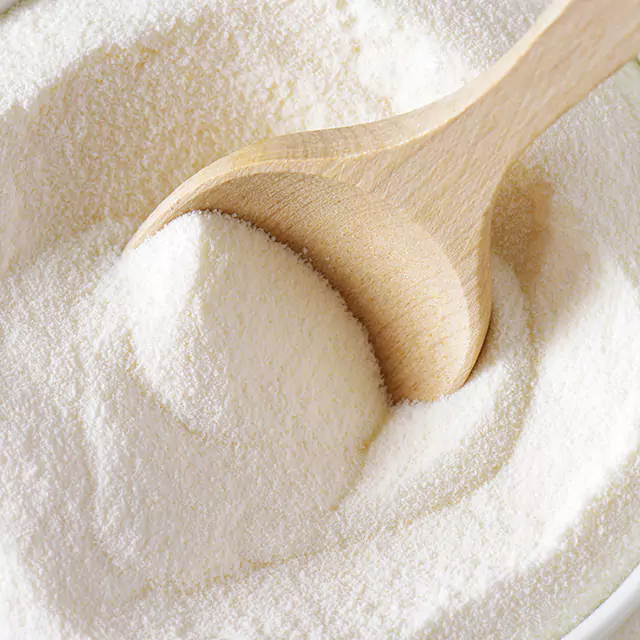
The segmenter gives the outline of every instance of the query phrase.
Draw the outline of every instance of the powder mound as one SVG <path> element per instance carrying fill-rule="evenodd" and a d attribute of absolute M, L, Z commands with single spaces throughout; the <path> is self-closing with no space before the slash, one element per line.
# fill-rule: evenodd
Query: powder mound
<path fill-rule="evenodd" d="M 362 464 L 363 449 L 386 417 L 387 402 L 378 367 L 365 332 L 335 291 L 291 250 L 272 241 L 265 233 L 235 219 L 217 213 L 186 215 L 175 221 L 122 260 L 98 289 L 98 310 L 92 322 L 96 348 L 85 423 L 94 452 L 96 483 L 95 524 L 99 541 L 118 565 L 142 571 L 153 581 L 170 579 L 189 584 L 304 551 L 320 537 L 324 521 L 344 496 Z"/>
<path fill-rule="evenodd" d="M 375 525 L 367 515 L 373 513 L 377 521 L 391 522 L 420 517 L 452 506 L 492 479 L 509 461 L 521 435 L 532 387 L 536 381 L 531 330 L 532 321 L 526 297 L 514 270 L 495 254 L 492 261 L 493 300 L 491 321 L 481 353 L 468 381 L 456 392 L 432 402 L 403 403 L 394 407 L 388 419 L 369 449 L 358 487 L 340 506 L 353 530 L 371 530 Z"/>

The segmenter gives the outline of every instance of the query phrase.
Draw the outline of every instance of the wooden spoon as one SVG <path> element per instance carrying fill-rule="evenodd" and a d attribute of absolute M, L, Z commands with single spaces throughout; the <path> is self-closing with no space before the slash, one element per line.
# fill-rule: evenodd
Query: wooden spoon
<path fill-rule="evenodd" d="M 283 136 L 244 149 L 213 163 L 185 182 L 157 207 L 128 244 L 133 248 L 179 215 L 195 210 L 216 209 L 245 218 L 308 257 L 340 293 L 368 331 L 393 399 L 431 400 L 459 388 L 467 378 L 477 358 L 487 330 L 491 307 L 490 238 L 492 199 L 508 167 L 537 136 L 595 86 L 640 51 L 640 0 L 563 0 L 551 5 L 516 46 L 478 79 L 447 98 L 404 115 L 369 124 Z"/>

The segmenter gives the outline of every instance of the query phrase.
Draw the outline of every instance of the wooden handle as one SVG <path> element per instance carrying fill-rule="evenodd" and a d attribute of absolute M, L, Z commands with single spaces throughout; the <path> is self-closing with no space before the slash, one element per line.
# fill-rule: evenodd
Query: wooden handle
<path fill-rule="evenodd" d="M 469 88 L 474 109 L 479 109 L 474 115 L 475 122 L 483 122 L 482 130 L 488 134 L 487 126 L 493 128 L 492 142 L 496 152 L 508 165 L 519 156 L 521 152 L 562 114 L 588 94 L 591 89 L 603 81 L 640 51 L 640 0 L 559 0 L 551 5 L 540 17 L 528 33 L 495 65 Z"/>
<path fill-rule="evenodd" d="M 640 52 L 640 0 L 557 0 L 543 13 L 525 36 L 493 66 L 468 85 L 448 97 L 411 112 L 379 122 L 336 130 L 321 136 L 324 146 L 314 157 L 325 155 L 329 158 L 342 155 L 342 161 L 323 173 L 328 177 L 357 185 L 365 191 L 393 201 L 399 207 L 412 211 L 444 245 L 452 245 L 450 255 L 465 253 L 458 247 L 463 238 L 471 238 L 470 226 L 476 225 L 480 237 L 489 238 L 485 228 L 490 222 L 488 208 L 504 172 L 529 144 L 566 111 L 588 94 L 590 90 Z M 304 134 L 306 140 L 312 140 L 311 134 Z"/>

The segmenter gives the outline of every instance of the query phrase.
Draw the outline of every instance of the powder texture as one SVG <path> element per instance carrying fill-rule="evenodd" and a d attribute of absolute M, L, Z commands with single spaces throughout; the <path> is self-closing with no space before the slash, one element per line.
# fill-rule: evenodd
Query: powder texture
<path fill-rule="evenodd" d="M 635 92 L 626 81 L 638 69 L 625 69 L 550 130 L 505 178 L 494 213 L 494 312 L 486 344 L 470 380 L 460 391 L 435 403 L 387 407 L 364 334 L 321 278 L 287 250 L 236 220 L 214 216 L 187 218 L 123 261 L 120 252 L 136 227 L 171 189 L 198 169 L 239 146 L 279 133 L 373 120 L 413 108 L 452 91 L 498 57 L 528 27 L 543 1 L 374 2 L 247 3 L 241 0 L 91 0 L 23 3 L 0 20 L 0 638 L 65 638 L 560 638 L 607 597 L 640 560 L 640 398 L 636 392 L 640 368 L 640 125 Z M 260 427 L 252 412 L 274 411 L 283 384 L 282 403 L 280 415 Z M 252 485 L 256 492 L 227 495 L 225 488 Z M 259 394 L 245 406 L 243 379 Z M 295 461 L 284 442 L 297 444 Z"/>
<path fill-rule="evenodd" d="M 86 372 L 92 379 L 84 396 L 86 433 L 95 453 L 96 489 L 95 517 L 101 544 L 119 564 L 142 572 L 160 583 L 170 579 L 190 585 L 206 578 L 238 570 L 242 563 L 261 564 L 305 551 L 321 537 L 328 514 L 338 505 L 358 470 L 364 448 L 386 416 L 387 404 L 378 366 L 362 327 L 347 311 L 341 298 L 290 250 L 273 242 L 262 232 L 220 214 L 192 214 L 175 221 L 135 251 L 127 254 L 99 286 L 92 327 L 95 358 Z"/>

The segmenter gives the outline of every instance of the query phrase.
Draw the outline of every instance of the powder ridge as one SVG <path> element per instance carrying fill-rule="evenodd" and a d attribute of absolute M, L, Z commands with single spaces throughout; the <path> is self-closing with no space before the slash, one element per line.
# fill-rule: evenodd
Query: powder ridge
<path fill-rule="evenodd" d="M 386 395 L 375 358 L 361 325 L 346 310 L 342 299 L 290 250 L 271 241 L 264 233 L 226 216 L 201 213 L 181 217 L 121 260 L 99 288 L 94 327 L 95 360 L 87 365 L 85 429 L 95 451 L 97 488 L 95 515 L 100 542 L 118 564 L 141 572 L 160 583 L 172 579 L 187 585 L 238 570 L 243 563 L 258 565 L 308 550 L 322 535 L 323 525 L 348 490 L 362 461 L 363 451 L 387 415 Z"/>

